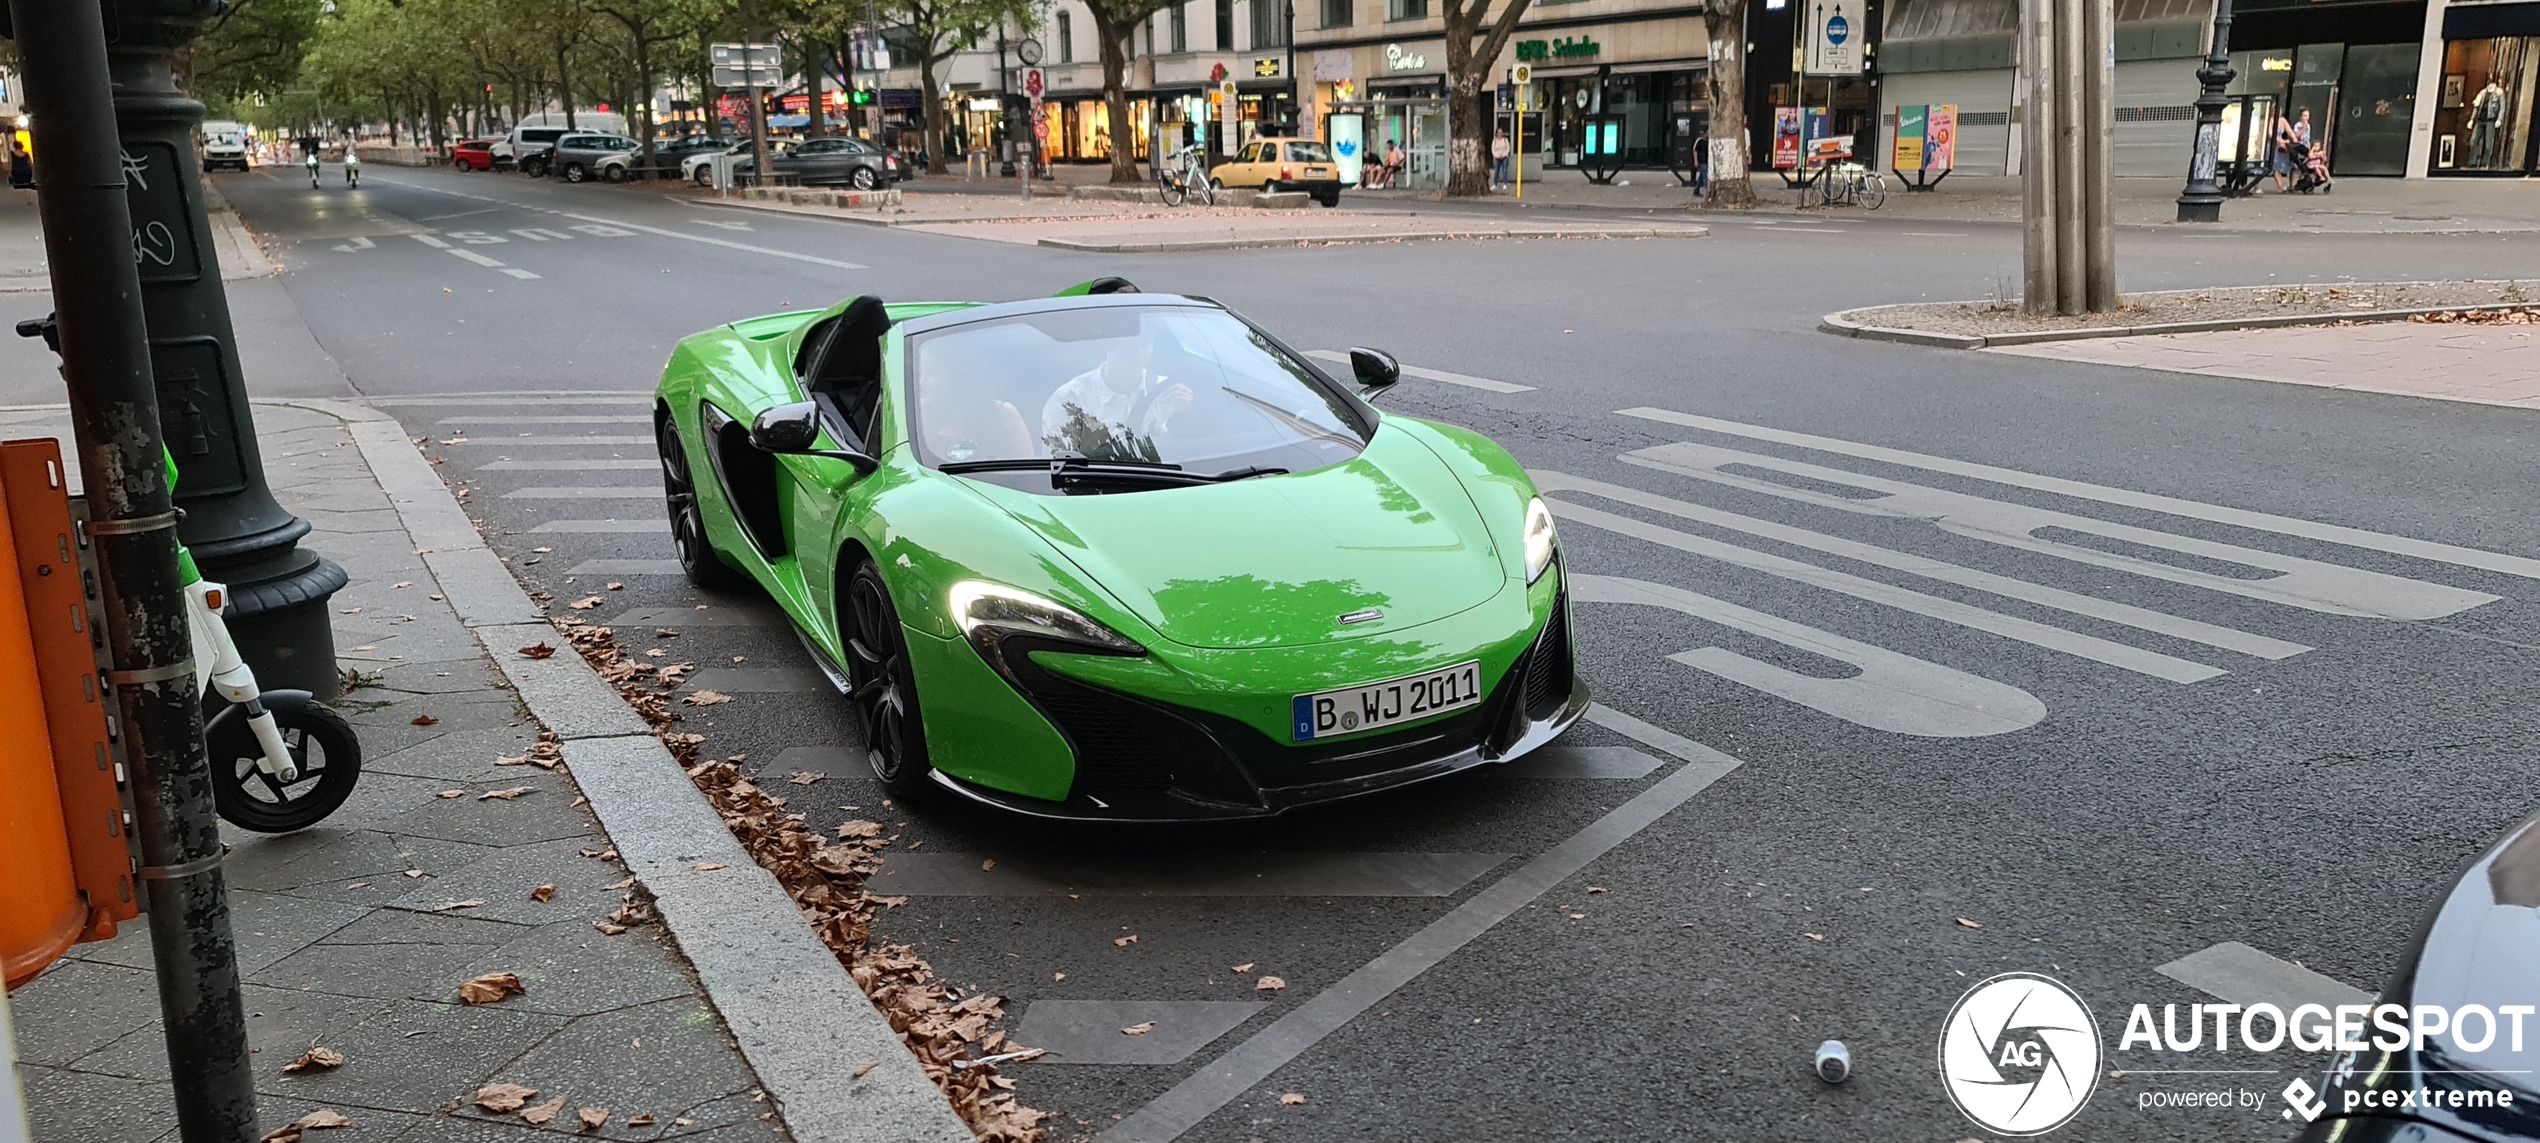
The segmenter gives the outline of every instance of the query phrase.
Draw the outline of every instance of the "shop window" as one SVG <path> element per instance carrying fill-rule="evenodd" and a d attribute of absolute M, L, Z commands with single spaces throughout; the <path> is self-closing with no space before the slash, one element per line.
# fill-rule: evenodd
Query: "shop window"
<path fill-rule="evenodd" d="M 1354 13 L 1352 0 L 1320 0 L 1320 28 L 1343 28 L 1354 24 Z"/>
<path fill-rule="evenodd" d="M 1188 40 L 1188 27 L 1189 3 L 1185 2 L 1174 6 L 1170 12 L 1170 50 L 1177 54 L 1189 51 Z"/>
<path fill-rule="evenodd" d="M 1286 10 L 1289 0 L 1250 0 L 1251 30 L 1251 49 L 1258 50 L 1280 47 L 1287 43 Z"/>
<path fill-rule="evenodd" d="M 1394 21 L 1425 19 L 1429 13 L 1428 0 L 1388 0 L 1388 19 Z"/>
<path fill-rule="evenodd" d="M 1074 61 L 1071 14 L 1061 10 L 1056 17 L 1059 62 L 1066 63 Z"/>
<path fill-rule="evenodd" d="M 1215 51 L 1234 51 L 1234 0 L 1214 0 L 1214 35 Z"/>
<path fill-rule="evenodd" d="M 2436 117 L 2432 169 L 2437 172 L 2525 172 L 2531 167 L 2529 138 L 2532 115 L 2532 93 L 2540 66 L 2540 38 L 2506 37 L 2480 40 L 2454 40 L 2447 44 Z"/>

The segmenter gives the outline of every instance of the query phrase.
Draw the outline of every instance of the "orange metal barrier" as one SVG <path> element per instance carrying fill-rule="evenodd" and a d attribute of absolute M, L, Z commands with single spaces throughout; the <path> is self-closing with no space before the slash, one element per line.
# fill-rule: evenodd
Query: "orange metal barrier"
<path fill-rule="evenodd" d="M 17 576 L 0 576 L 0 725 L 8 735 L 0 741 L 0 970 L 10 988 L 33 976 L 75 942 L 111 938 L 118 922 L 137 916 L 129 847 L 94 633 L 58 445 L 48 439 L 0 443 L 0 535 L 15 558 Z"/>

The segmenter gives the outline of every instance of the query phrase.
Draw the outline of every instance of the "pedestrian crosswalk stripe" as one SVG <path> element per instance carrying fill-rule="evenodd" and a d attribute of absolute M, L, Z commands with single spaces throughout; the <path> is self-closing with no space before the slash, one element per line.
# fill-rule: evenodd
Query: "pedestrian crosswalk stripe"
<path fill-rule="evenodd" d="M 2222 669 L 1934 596 L 1791 559 L 1647 523 L 1561 500 L 1551 502 L 1556 517 L 1628 536 L 1978 630 L 2177 683 L 2193 683 L 2225 674 Z"/>
<path fill-rule="evenodd" d="M 1534 391 L 1534 386 L 1499 381 L 1444 371 L 1410 366 L 1399 366 L 1402 375 L 1505 394 Z M 1345 365 L 1352 363 L 1349 355 L 1343 352 L 1328 350 L 1307 351 L 1306 356 Z"/>
<path fill-rule="evenodd" d="M 596 393 L 561 393 L 532 396 L 503 396 L 471 394 L 383 397 L 371 398 L 369 403 L 376 406 L 397 407 L 424 405 L 458 405 L 491 407 L 510 406 L 584 407 L 595 406 L 650 406 L 655 399 L 650 392 L 600 392 Z"/>
<path fill-rule="evenodd" d="M 529 529 L 533 533 L 654 533 L 667 534 L 670 529 L 666 518 L 649 520 L 619 519 L 574 519 L 550 521 Z"/>
<path fill-rule="evenodd" d="M 610 486 L 606 487 L 535 487 L 516 490 L 502 494 L 502 499 L 652 499 L 661 497 L 663 493 L 659 487 Z"/>
<path fill-rule="evenodd" d="M 685 573 L 678 559 L 592 559 L 578 564 L 568 570 L 567 575 L 680 575 Z"/>
<path fill-rule="evenodd" d="M 1621 415 L 1818 450 L 2118 505 L 2540 580 L 2540 560 L 2388 534 L 2363 529 L 2217 505 L 1832 438 L 1647 407 L 1618 410 Z"/>
<path fill-rule="evenodd" d="M 2126 626 L 2268 659 L 2284 659 L 2313 649 L 2308 646 L 2032 583 L 2024 580 L 1694 504 L 1630 488 L 1558 472 L 1532 472 L 1541 490 L 1582 492 L 1862 562 Z"/>
<path fill-rule="evenodd" d="M 477 416 L 460 416 L 443 418 L 435 423 L 441 426 L 539 424 L 637 424 L 648 423 L 652 420 L 651 416 L 640 414 L 608 415 L 542 415 L 522 416 L 501 412 L 492 412 Z M 649 443 L 654 438 L 638 438 Z"/>
<path fill-rule="evenodd" d="M 1678 442 L 1625 454 L 1624 461 L 1712 482 L 1852 513 L 1923 521 L 1957 535 L 2067 560 L 2330 614 L 2405 620 L 2436 619 L 2498 600 L 2497 596 L 2419 580 L 1894 480 L 1733 449 Z M 2043 534 L 2054 528 L 2100 538 L 2117 546 L 2164 551 L 2191 562 L 2211 562 L 2223 570 L 2207 570 L 2052 538 Z M 1863 492 L 1854 497 L 1729 471 L 1733 467 L 1758 469 Z"/>
<path fill-rule="evenodd" d="M 1858 674 L 1843 679 L 1801 674 L 1715 646 L 1670 654 L 1669 659 L 1855 724 L 1889 732 L 1926 737 L 1982 737 L 2025 729 L 2044 719 L 2046 707 L 2026 690 L 1682 589 L 1637 580 L 1574 574 L 1568 582 L 1579 603 L 1629 603 L 1667 608 L 1857 667 Z"/>
<path fill-rule="evenodd" d="M 596 435 L 510 436 L 490 436 L 470 439 L 460 442 L 471 446 L 540 448 L 591 445 L 653 445 L 656 439 L 649 435 Z M 468 423 L 487 424 L 492 418 Z M 502 418 L 507 424 L 517 419 Z"/>
<path fill-rule="evenodd" d="M 2371 1004 L 2371 993 L 2238 942 L 2224 942 L 2156 967 L 2156 972 L 2231 1003 L 2246 1005 L 2273 1003 L 2287 1014 L 2303 1003 L 2316 1003 L 2333 1010 L 2340 1005 Z"/>

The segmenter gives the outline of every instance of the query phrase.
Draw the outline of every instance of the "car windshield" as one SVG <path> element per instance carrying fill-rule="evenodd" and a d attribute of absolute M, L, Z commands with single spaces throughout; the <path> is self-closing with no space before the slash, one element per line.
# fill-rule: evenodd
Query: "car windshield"
<path fill-rule="evenodd" d="M 1060 310 L 971 323 L 913 336 L 909 346 L 912 434 L 924 464 L 969 467 L 996 461 L 1032 461 L 1073 454 L 1090 460 L 1175 465 L 1202 476 L 1252 467 L 1299 472 L 1349 459 L 1366 445 L 1358 413 L 1308 366 L 1275 347 L 1266 336 L 1224 310 L 1191 306 L 1135 306 Z"/>
<path fill-rule="evenodd" d="M 1286 143 L 1286 159 L 1292 162 L 1330 162 L 1331 158 L 1325 144 L 1319 141 L 1304 141 Z"/>

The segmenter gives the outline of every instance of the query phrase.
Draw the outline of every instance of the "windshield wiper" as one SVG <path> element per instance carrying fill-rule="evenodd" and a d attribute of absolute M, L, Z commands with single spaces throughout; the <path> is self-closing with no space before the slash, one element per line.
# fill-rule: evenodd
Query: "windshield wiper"
<path fill-rule="evenodd" d="M 1053 483 L 1061 486 L 1083 482 L 1124 481 L 1186 486 L 1237 481 L 1260 476 L 1286 474 L 1289 470 L 1277 467 L 1249 466 L 1212 474 L 1189 473 L 1180 464 L 1140 460 L 1095 460 L 1072 454 L 1064 454 L 1046 459 L 1020 458 L 948 462 L 937 466 L 938 471 L 956 475 L 979 472 L 1008 471 L 1048 471 Z"/>
<path fill-rule="evenodd" d="M 1287 474 L 1290 470 L 1278 467 L 1258 466 L 1248 466 L 1241 468 L 1224 471 L 1205 478 L 1212 482 L 1232 482 L 1262 476 Z"/>

